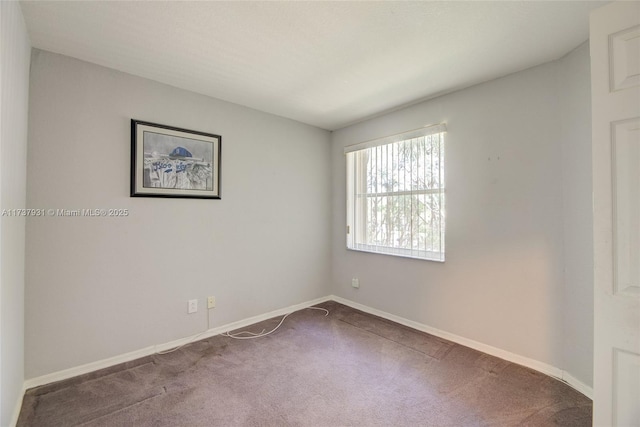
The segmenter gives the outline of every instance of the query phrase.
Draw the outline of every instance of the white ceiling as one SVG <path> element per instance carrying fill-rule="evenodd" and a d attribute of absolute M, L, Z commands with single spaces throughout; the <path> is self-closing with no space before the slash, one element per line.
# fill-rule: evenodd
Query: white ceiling
<path fill-rule="evenodd" d="M 63 54 L 200 93 L 332 130 L 407 104 L 465 87 L 559 58 L 588 39 L 588 19 L 590 10 L 607 2 L 558 1 L 478 2 L 174 2 L 40 2 L 22 1 L 22 8 L 33 47 Z"/>

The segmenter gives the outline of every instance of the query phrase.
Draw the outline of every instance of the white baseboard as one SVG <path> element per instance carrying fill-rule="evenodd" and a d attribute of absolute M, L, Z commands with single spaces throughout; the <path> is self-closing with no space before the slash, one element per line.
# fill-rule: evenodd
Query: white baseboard
<path fill-rule="evenodd" d="M 562 371 L 563 374 L 561 379 L 575 389 L 593 401 L 593 388 L 585 384 L 579 380 L 574 377 L 566 371 Z"/>
<path fill-rule="evenodd" d="M 565 371 L 557 367 L 498 348 L 454 334 L 417 322 L 410 320 L 376 309 L 369 307 L 335 295 L 331 295 L 330 299 L 340 303 L 362 311 L 371 314 L 381 317 L 417 330 L 425 332 L 497 357 L 535 370 L 555 378 L 564 382 L 590 399 L 594 398 L 592 388 L 578 380 Z"/>
<path fill-rule="evenodd" d="M 26 387 L 24 383 L 23 386 L 19 396 L 16 402 L 12 416 L 9 426 L 16 426 L 20 413 L 22 406 L 24 396 L 26 391 Z"/>
<path fill-rule="evenodd" d="M 164 351 L 198 340 L 214 336 L 229 331 L 241 328 L 275 317 L 280 316 L 314 305 L 327 301 L 332 300 L 351 307 L 386 319 L 451 341 L 517 364 L 530 368 L 563 381 L 592 400 L 593 392 L 592 388 L 578 380 L 560 368 L 498 348 L 444 331 L 376 309 L 334 295 L 330 295 L 263 314 L 207 330 L 191 336 L 169 342 L 148 347 L 124 354 L 30 379 L 26 380 L 24 384 L 24 390 L 77 376 Z M 22 402 L 22 397 L 14 415 L 16 422 Z"/>
<path fill-rule="evenodd" d="M 98 361 L 44 375 L 26 380 L 24 386 L 25 390 L 47 384 L 81 375 L 154 354 L 187 344 L 191 342 L 211 337 L 229 331 L 241 328 L 275 317 L 284 315 L 314 305 L 330 300 L 330 297 L 322 297 L 316 299 L 238 321 L 210 329 L 194 335 L 169 342 L 148 347 Z"/>

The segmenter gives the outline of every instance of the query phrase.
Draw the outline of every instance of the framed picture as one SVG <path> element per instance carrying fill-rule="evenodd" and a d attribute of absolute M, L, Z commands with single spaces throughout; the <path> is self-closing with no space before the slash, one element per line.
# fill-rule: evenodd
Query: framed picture
<path fill-rule="evenodd" d="M 221 155 L 221 136 L 212 134 L 135 120 L 131 119 L 131 197 L 163 197 L 220 199 Z"/>

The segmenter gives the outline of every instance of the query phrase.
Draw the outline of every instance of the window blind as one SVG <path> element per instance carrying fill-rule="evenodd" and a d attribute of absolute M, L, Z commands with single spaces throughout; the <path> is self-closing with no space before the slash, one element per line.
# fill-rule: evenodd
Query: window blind
<path fill-rule="evenodd" d="M 439 261 L 444 261 L 445 226 L 444 191 L 444 125 L 435 125 L 350 146 L 345 149 L 347 161 L 347 247 L 355 250 Z"/>
<path fill-rule="evenodd" d="M 446 124 L 438 124 L 436 125 L 430 125 L 420 128 L 371 140 L 347 146 L 343 149 L 345 154 L 352 152 L 374 147 L 385 145 L 422 136 L 426 136 L 438 133 L 446 132 Z"/>

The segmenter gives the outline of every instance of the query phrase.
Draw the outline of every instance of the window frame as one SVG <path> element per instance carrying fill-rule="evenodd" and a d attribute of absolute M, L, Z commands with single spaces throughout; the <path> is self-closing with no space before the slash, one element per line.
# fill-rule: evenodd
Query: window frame
<path fill-rule="evenodd" d="M 445 157 L 445 141 L 446 125 L 440 124 L 425 127 L 406 132 L 348 146 L 344 150 L 346 162 L 347 217 L 346 244 L 348 250 L 411 258 L 429 261 L 445 262 L 445 237 L 446 226 L 445 203 L 446 184 L 444 179 Z M 439 251 L 428 249 L 398 247 L 356 242 L 357 235 L 366 235 L 366 229 L 368 225 L 367 210 L 357 199 L 363 197 L 370 198 L 381 197 L 414 196 L 431 196 L 435 194 L 439 195 L 439 219 L 435 230 L 439 235 Z M 364 188 L 367 184 L 367 166 L 363 162 L 363 156 L 356 153 L 373 148 L 409 141 L 418 138 L 431 136 L 439 133 L 438 150 L 438 187 L 432 188 L 393 190 L 371 192 Z M 408 215 L 397 215 L 400 219 L 406 221 Z M 412 230 L 410 237 L 412 243 L 416 236 Z M 411 228 L 413 230 L 413 218 L 410 218 Z M 433 221 L 428 221 L 433 231 Z M 384 168 L 387 174 L 391 169 Z M 356 185 L 360 187 L 357 192 Z M 413 210 L 413 199 L 411 205 Z M 360 175 L 358 180 L 357 173 Z"/>

